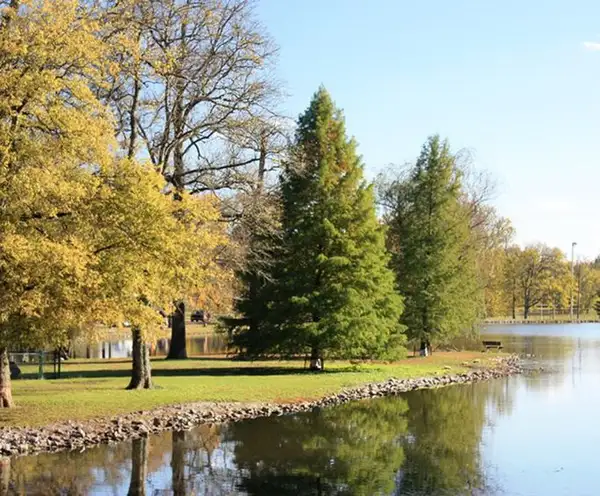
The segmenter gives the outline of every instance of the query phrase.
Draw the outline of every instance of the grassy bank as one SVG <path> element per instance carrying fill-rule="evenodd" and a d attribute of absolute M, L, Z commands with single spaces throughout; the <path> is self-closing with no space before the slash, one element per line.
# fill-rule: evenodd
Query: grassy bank
<path fill-rule="evenodd" d="M 68 361 L 63 366 L 63 378 L 56 380 L 19 379 L 13 382 L 13 395 L 18 408 L 0 411 L 0 425 L 38 426 L 64 420 L 79 420 L 149 409 L 165 405 L 198 401 L 287 402 L 315 399 L 348 387 L 394 378 L 411 378 L 464 372 L 473 367 L 494 367 L 496 353 L 461 352 L 441 352 L 427 358 L 410 358 L 389 364 L 379 363 L 355 364 L 345 361 L 326 362 L 327 371 L 313 374 L 305 369 L 302 361 L 239 362 L 223 358 L 204 357 L 181 361 L 153 360 L 153 373 L 156 389 L 144 391 L 126 391 L 131 364 L 129 360 L 86 360 Z M 36 370 L 32 365 L 23 369 L 24 374 L 33 376 Z"/>

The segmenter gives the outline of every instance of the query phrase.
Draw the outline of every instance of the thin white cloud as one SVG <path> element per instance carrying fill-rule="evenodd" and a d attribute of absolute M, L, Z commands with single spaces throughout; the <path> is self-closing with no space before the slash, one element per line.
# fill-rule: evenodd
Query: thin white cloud
<path fill-rule="evenodd" d="M 600 51 L 600 42 L 593 42 L 587 41 L 582 43 L 585 49 L 592 51 Z"/>

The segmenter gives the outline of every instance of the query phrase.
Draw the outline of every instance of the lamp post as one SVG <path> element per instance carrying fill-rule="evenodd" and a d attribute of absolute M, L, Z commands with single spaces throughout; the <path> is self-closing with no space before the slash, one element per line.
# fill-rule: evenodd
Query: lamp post
<path fill-rule="evenodd" d="M 571 264 L 571 279 L 570 300 L 570 321 L 573 322 L 573 291 L 574 271 L 574 251 L 575 247 L 577 244 L 576 242 L 572 242 Z"/>

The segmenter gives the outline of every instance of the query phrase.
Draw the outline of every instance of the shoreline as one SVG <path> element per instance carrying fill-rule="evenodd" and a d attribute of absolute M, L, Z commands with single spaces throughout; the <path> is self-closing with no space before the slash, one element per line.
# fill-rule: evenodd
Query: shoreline
<path fill-rule="evenodd" d="M 506 320 L 494 320 L 484 321 L 484 325 L 520 325 L 555 324 L 579 324 L 600 323 L 600 319 L 562 320 L 547 319 L 541 320 L 516 320 L 508 319 Z"/>
<path fill-rule="evenodd" d="M 344 389 L 338 392 L 315 400 L 290 403 L 239 402 L 198 402 L 169 406 L 110 417 L 81 421 L 66 421 L 39 427 L 5 427 L 0 430 L 0 457 L 22 456 L 75 450 L 80 451 L 103 444 L 111 444 L 147 436 L 169 430 L 178 431 L 191 429 L 199 424 L 235 422 L 261 417 L 276 416 L 305 412 L 315 409 L 336 406 L 352 401 L 395 395 L 418 389 L 431 389 L 458 384 L 468 384 L 523 373 L 520 359 L 514 355 L 499 359 L 494 367 L 478 368 L 464 373 L 408 379 L 393 379 Z"/>

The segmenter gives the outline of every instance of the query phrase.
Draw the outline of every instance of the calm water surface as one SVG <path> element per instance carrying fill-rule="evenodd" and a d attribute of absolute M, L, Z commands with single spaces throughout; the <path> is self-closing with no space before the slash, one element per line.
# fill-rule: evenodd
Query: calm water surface
<path fill-rule="evenodd" d="M 501 339 L 506 350 L 528 354 L 548 371 L 534 376 L 513 377 L 480 384 L 409 393 L 398 397 L 359 402 L 332 409 L 300 415 L 255 420 L 223 426 L 205 425 L 184 433 L 166 433 L 143 440 L 92 449 L 85 452 L 19 458 L 0 464 L 0 494 L 139 495 L 218 495 L 239 494 L 262 495 L 494 495 L 600 495 L 599 461 L 600 457 L 600 324 L 581 325 L 495 326 L 486 331 L 490 339 Z"/>

